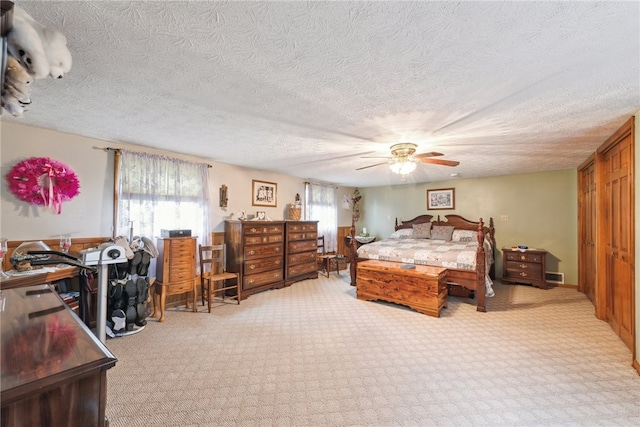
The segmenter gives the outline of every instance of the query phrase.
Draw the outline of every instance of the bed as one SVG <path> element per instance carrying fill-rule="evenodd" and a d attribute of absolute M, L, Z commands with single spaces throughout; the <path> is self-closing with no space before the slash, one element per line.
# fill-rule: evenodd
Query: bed
<path fill-rule="evenodd" d="M 428 265 L 447 268 L 447 281 L 450 295 L 475 297 L 477 301 L 477 311 L 486 312 L 485 297 L 493 297 L 492 280 L 494 276 L 495 232 L 492 217 L 486 227 L 481 217 L 477 222 L 466 219 L 458 215 L 445 215 L 442 221 L 439 215 L 434 221 L 433 215 L 421 215 L 411 220 L 396 222 L 395 231 L 390 238 L 363 245 L 357 248 L 353 244 L 351 252 L 352 256 L 350 268 L 352 286 L 357 284 L 357 262 L 369 259 L 389 261 L 405 264 Z M 355 242 L 355 228 L 352 226 L 352 242 Z"/>

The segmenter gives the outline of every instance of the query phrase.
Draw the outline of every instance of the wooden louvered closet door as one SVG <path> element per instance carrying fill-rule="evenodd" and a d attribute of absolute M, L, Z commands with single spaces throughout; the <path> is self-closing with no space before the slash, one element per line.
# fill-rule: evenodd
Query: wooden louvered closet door
<path fill-rule="evenodd" d="M 604 270 L 598 277 L 604 279 L 600 285 L 599 296 L 604 297 L 604 318 L 629 348 L 633 347 L 634 320 L 633 315 L 634 308 L 633 301 L 634 277 L 633 272 L 634 258 L 633 236 L 634 232 L 633 185 L 633 118 L 610 138 L 597 153 L 601 164 L 600 180 L 602 191 L 599 195 L 599 214 L 601 218 L 599 234 L 600 247 L 598 257 L 600 261 L 604 261 Z"/>

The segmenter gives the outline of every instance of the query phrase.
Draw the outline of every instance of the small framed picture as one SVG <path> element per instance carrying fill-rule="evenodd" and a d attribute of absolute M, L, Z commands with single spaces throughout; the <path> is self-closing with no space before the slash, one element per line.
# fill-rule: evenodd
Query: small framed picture
<path fill-rule="evenodd" d="M 427 190 L 427 210 L 448 209 L 455 209 L 455 192 L 454 188 L 448 188 L 446 189 L 439 189 Z"/>
<path fill-rule="evenodd" d="M 252 180 L 253 191 L 252 192 L 252 206 L 260 206 L 277 207 L 277 184 L 270 182 L 256 180 Z"/>
<path fill-rule="evenodd" d="M 256 214 L 256 219 L 259 220 L 266 220 L 266 212 L 264 211 L 257 211 Z"/>

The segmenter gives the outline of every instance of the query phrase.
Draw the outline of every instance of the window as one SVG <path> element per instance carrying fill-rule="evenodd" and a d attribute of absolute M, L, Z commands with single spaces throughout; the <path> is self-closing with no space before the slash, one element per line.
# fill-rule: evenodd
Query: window
<path fill-rule="evenodd" d="M 208 165 L 190 162 L 159 156 L 122 150 L 120 156 L 116 156 L 117 184 L 117 203 L 116 234 L 130 237 L 131 229 L 136 236 L 159 237 L 162 229 L 188 229 L 192 231 L 192 236 L 198 236 L 202 244 L 209 244 L 210 235 L 208 173 Z"/>
<path fill-rule="evenodd" d="M 318 236 L 325 236 L 325 249 L 329 252 L 333 252 L 337 250 L 337 194 L 335 186 L 319 184 L 306 183 L 305 188 L 306 197 L 305 198 L 305 219 L 318 221 Z"/>

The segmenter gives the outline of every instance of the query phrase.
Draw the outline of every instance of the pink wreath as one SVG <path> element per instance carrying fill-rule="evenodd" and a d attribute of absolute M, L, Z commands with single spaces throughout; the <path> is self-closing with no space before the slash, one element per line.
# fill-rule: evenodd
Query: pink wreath
<path fill-rule="evenodd" d="M 44 206 L 60 215 L 62 202 L 68 201 L 79 194 L 79 182 L 75 173 L 66 165 L 49 158 L 41 157 L 33 157 L 16 164 L 6 176 L 8 183 L 9 189 L 18 199 L 32 204 Z"/>

